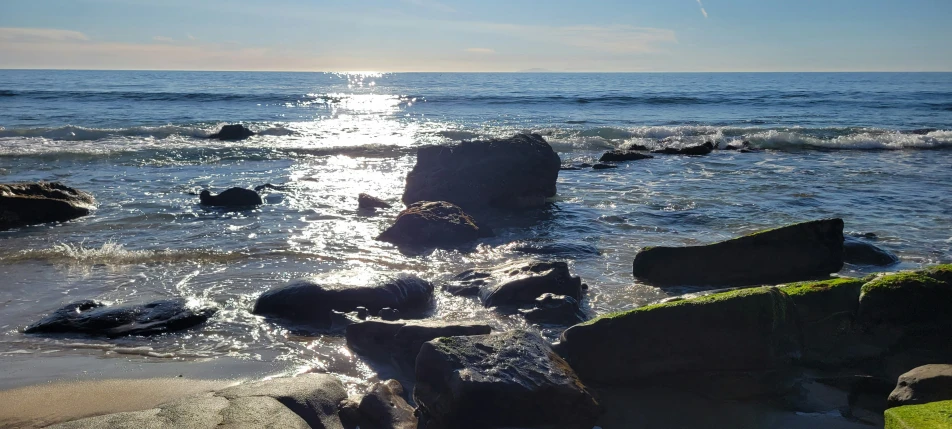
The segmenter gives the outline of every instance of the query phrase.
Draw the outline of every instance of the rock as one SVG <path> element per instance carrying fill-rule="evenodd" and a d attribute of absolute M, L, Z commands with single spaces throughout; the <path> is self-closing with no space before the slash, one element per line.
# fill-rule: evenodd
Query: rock
<path fill-rule="evenodd" d="M 635 151 L 636 150 L 612 150 L 614 151 L 609 151 L 602 155 L 599 161 L 602 162 L 618 162 L 648 159 L 653 158 L 653 156 Z M 641 150 L 645 150 L 648 148 L 640 149 Z"/>
<path fill-rule="evenodd" d="M 536 134 L 520 134 L 511 138 L 465 142 L 455 145 L 444 145 L 423 147 L 418 150 L 417 163 L 407 177 L 405 190 L 402 200 L 407 205 L 423 201 L 447 201 L 470 211 L 481 210 L 491 207 L 502 208 L 527 208 L 543 206 L 547 198 L 556 195 L 556 182 L 562 161 L 544 138 Z"/>
<path fill-rule="evenodd" d="M 859 305 L 860 289 L 865 282 L 861 279 L 847 278 L 838 278 L 822 281 L 804 282 L 781 286 L 780 289 L 789 295 L 793 300 L 803 330 L 803 354 L 801 361 L 807 364 L 825 367 L 835 367 L 858 358 L 876 356 L 862 356 L 863 351 L 868 349 L 856 343 L 857 339 L 852 329 Z"/>
<path fill-rule="evenodd" d="M 561 334 L 559 352 L 586 383 L 624 387 L 630 387 L 648 384 L 711 394 L 726 398 L 743 398 L 777 395 L 787 392 L 795 385 L 797 372 L 791 365 L 801 354 L 801 332 L 794 302 L 787 294 L 773 286 L 729 291 L 696 298 L 651 305 L 624 312 L 606 315 L 572 327 Z"/>
<path fill-rule="evenodd" d="M 371 313 L 376 313 L 385 308 L 398 309 L 401 313 L 412 314 L 422 312 L 430 305 L 433 297 L 433 284 L 414 276 L 398 276 L 391 278 L 384 278 L 371 286 L 342 286 L 330 287 L 321 285 L 313 280 L 300 279 L 264 293 L 256 301 L 252 312 L 255 314 L 280 318 L 297 323 L 323 325 L 330 324 L 330 311 L 335 310 L 343 312 L 353 311 L 360 307 L 366 307 Z"/>
<path fill-rule="evenodd" d="M 529 321 L 533 322 L 550 324 L 573 325 L 582 322 L 586 319 L 584 313 L 580 310 L 579 303 L 576 299 L 568 296 L 546 293 L 535 300 L 534 306 L 530 309 L 524 309 L 519 312 Z"/>
<path fill-rule="evenodd" d="M 599 405 L 566 362 L 559 357 L 538 334 L 518 330 L 500 334 L 463 337 L 444 337 L 425 343 L 417 358 L 414 397 L 425 425 L 420 427 L 430 429 L 449 428 L 554 427 L 569 429 L 591 429 L 601 411 Z"/>
<path fill-rule="evenodd" d="M 358 196 L 358 208 L 363 209 L 372 210 L 378 208 L 382 208 L 384 209 L 393 207 L 390 204 L 378 198 L 369 195 L 365 193 L 360 193 Z"/>
<path fill-rule="evenodd" d="M 88 215 L 95 206 L 95 200 L 92 195 L 66 186 L 56 182 L 40 182 L 38 183 L 0 184 L 0 230 L 4 230 L 29 225 L 51 222 L 63 222 Z"/>
<path fill-rule="evenodd" d="M 911 405 L 887 409 L 884 414 L 885 420 L 885 429 L 943 429 L 952 427 L 952 400 L 918 405 Z"/>
<path fill-rule="evenodd" d="M 244 140 L 256 134 L 241 124 L 234 124 L 232 125 L 224 125 L 219 132 L 211 135 L 207 138 L 231 141 Z"/>
<path fill-rule="evenodd" d="M 724 150 L 744 151 L 745 150 L 750 151 L 751 149 L 750 142 L 748 141 L 736 142 L 738 141 L 732 141 L 725 146 Z"/>
<path fill-rule="evenodd" d="M 923 404 L 933 402 L 952 400 L 952 364 L 932 364 L 916 368 L 899 377 L 897 385 L 888 398 L 887 406 L 891 408 L 901 406 Z"/>
<path fill-rule="evenodd" d="M 360 428 L 373 429 L 417 429 L 418 420 L 414 413 L 414 409 L 402 398 L 403 388 L 397 380 L 389 380 L 382 383 L 377 383 L 359 402 L 358 410 L 360 417 Z"/>
<path fill-rule="evenodd" d="M 866 326 L 883 325 L 892 325 L 907 329 L 948 330 L 952 321 L 952 263 L 912 272 L 903 272 L 879 277 L 867 283 L 862 287 L 859 303 L 859 319 Z"/>
<path fill-rule="evenodd" d="M 384 308 L 379 311 L 378 315 L 382 320 L 389 321 L 394 321 L 400 319 L 400 311 L 396 309 L 391 308 L 387 307 L 389 308 Z"/>
<path fill-rule="evenodd" d="M 768 284 L 824 278 L 840 270 L 843 265 L 843 219 L 827 219 L 792 225 L 760 232 L 710 245 L 682 247 L 648 247 L 637 253 L 633 263 L 633 273 L 635 277 L 652 284 L 661 285 L 693 285 L 734 286 Z"/>
<path fill-rule="evenodd" d="M 257 186 L 254 189 L 255 192 L 259 192 L 267 190 L 272 190 L 282 192 L 287 191 L 290 187 L 287 185 L 274 185 L 270 183 L 265 184 Z"/>
<path fill-rule="evenodd" d="M 711 153 L 714 148 L 713 142 L 706 142 L 700 145 L 688 146 L 676 148 L 677 147 L 667 147 L 660 149 L 652 150 L 651 153 L 686 155 L 705 155 Z"/>
<path fill-rule="evenodd" d="M 412 371 L 420 349 L 425 342 L 441 337 L 453 337 L 490 334 L 492 328 L 488 325 L 471 323 L 449 323 L 437 321 L 406 322 L 368 321 L 348 326 L 346 334 L 348 347 L 358 353 L 377 358 L 390 360 L 399 368 Z"/>
<path fill-rule="evenodd" d="M 574 242 L 517 242 L 506 246 L 509 250 L 523 253 L 540 255 L 577 258 L 591 256 L 596 256 L 602 254 L 596 247 L 586 244 Z"/>
<path fill-rule="evenodd" d="M 184 299 L 158 301 L 143 305 L 109 306 L 101 302 L 89 300 L 75 302 L 61 308 L 45 318 L 27 327 L 23 332 L 28 334 L 41 333 L 73 333 L 112 337 L 131 335 L 156 335 L 190 328 L 204 322 L 217 312 L 215 307 L 194 307 L 187 305 Z"/>
<path fill-rule="evenodd" d="M 246 207 L 262 205 L 263 201 L 258 193 L 252 190 L 242 188 L 234 187 L 213 196 L 208 190 L 203 190 L 200 194 L 200 204 L 207 206 L 230 207 Z"/>
<path fill-rule="evenodd" d="M 96 428 L 183 428 L 206 429 L 234 427 L 313 428 L 343 429 L 337 413 L 338 406 L 346 399 L 346 392 L 340 381 L 334 376 L 318 374 L 306 374 L 292 378 L 281 378 L 228 388 L 218 391 L 191 396 L 144 411 L 124 412 L 86 418 L 56 425 L 50 427 L 61 429 Z"/>
<path fill-rule="evenodd" d="M 899 263 L 899 258 L 893 254 L 867 242 L 849 237 L 844 238 L 844 262 L 859 265 L 888 266 Z"/>
<path fill-rule="evenodd" d="M 452 247 L 471 242 L 483 237 L 493 236 L 491 229 L 478 225 L 474 219 L 459 207 L 447 202 L 415 202 L 399 214 L 394 224 L 380 234 L 376 239 L 380 241 L 388 242 L 398 246 L 415 247 Z"/>
<path fill-rule="evenodd" d="M 617 165 L 609 164 L 598 163 L 592 166 L 593 171 L 594 170 L 614 169 L 617 168 Z"/>
<path fill-rule="evenodd" d="M 460 295 L 469 295 L 476 291 L 485 307 L 508 306 L 517 306 L 525 304 L 533 304 L 538 297 L 546 293 L 568 296 L 580 301 L 582 292 L 580 277 L 571 275 L 566 262 L 517 261 L 498 266 L 488 270 L 468 270 L 454 277 L 444 289 L 451 294 Z"/>

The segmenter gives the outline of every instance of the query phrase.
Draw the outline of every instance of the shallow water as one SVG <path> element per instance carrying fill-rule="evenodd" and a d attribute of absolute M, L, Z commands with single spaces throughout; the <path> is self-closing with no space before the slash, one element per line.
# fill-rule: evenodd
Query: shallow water
<path fill-rule="evenodd" d="M 249 313 L 256 295 L 296 277 L 315 276 L 328 283 L 368 284 L 377 275 L 409 271 L 438 283 L 465 269 L 531 256 L 516 250 L 521 244 L 563 243 L 568 251 L 550 258 L 565 259 L 590 287 L 584 303 L 590 315 L 630 308 L 696 288 L 659 289 L 636 282 L 630 273 L 633 256 L 644 246 L 707 243 L 768 227 L 826 217 L 844 217 L 848 232 L 877 234 L 876 244 L 902 257 L 898 269 L 952 261 L 952 150 L 952 74 L 708 74 L 590 75 L 422 74 L 368 75 L 233 73 L 0 71 L 0 181 L 56 180 L 94 194 L 100 204 L 94 215 L 64 224 L 36 226 L 0 233 L 0 358 L 101 353 L 111 356 L 190 360 L 223 357 L 279 363 L 290 371 L 317 370 L 340 373 L 356 384 L 373 376 L 374 369 L 348 351 L 339 335 L 302 336 Z M 593 161 L 606 149 L 672 137 L 677 142 L 746 140 L 766 150 L 753 153 L 718 151 L 703 157 L 664 156 L 623 164 L 615 170 L 561 171 L 557 196 L 546 209 L 491 218 L 498 235 L 461 251 L 406 254 L 373 239 L 399 213 L 397 208 L 372 216 L 356 211 L 356 195 L 363 191 L 398 203 L 417 146 L 485 136 L 507 136 L 521 130 L 545 134 L 565 162 Z M 62 305 L 84 298 L 134 304 L 168 296 L 214 301 L 222 310 L 202 328 L 155 338 L 95 339 L 22 335 L 22 328 Z M 267 183 L 288 185 L 285 191 L 270 191 L 259 209 L 235 212 L 201 208 L 195 193 L 204 188 L 251 187 Z M 526 325 L 523 320 L 483 309 L 474 300 L 437 293 L 436 319 L 485 321 L 501 329 Z M 241 143 L 202 140 L 222 123 L 239 121 L 264 134 Z M 866 274 L 872 268 L 847 266 L 843 275 Z"/>

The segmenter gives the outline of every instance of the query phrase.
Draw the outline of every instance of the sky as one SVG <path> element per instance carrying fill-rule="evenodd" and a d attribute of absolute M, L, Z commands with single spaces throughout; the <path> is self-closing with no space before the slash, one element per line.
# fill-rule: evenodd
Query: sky
<path fill-rule="evenodd" d="M 479 0 L 0 0 L 0 68 L 196 70 L 512 72 L 525 70 L 630 72 L 649 71 L 952 71 L 952 0 Z"/>

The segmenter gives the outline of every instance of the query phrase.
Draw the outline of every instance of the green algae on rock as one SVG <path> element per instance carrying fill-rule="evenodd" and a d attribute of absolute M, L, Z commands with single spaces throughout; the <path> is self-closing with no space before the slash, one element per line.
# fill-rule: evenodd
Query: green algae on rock
<path fill-rule="evenodd" d="M 839 278 L 822 281 L 803 282 L 779 286 L 779 288 L 790 296 L 795 304 L 797 313 L 803 330 L 803 356 L 802 361 L 808 364 L 825 365 L 834 365 L 850 359 L 856 355 L 858 349 L 853 347 L 855 338 L 853 324 L 859 304 L 860 289 L 865 282 L 861 279 L 849 278 Z"/>
<path fill-rule="evenodd" d="M 918 271 L 896 273 L 879 277 L 865 284 L 861 289 L 859 313 L 860 320 L 866 324 L 881 324 L 885 323 L 897 325 L 920 324 L 952 323 L 952 264 L 941 265 Z"/>
<path fill-rule="evenodd" d="M 952 426 L 952 400 L 917 405 L 911 405 L 892 408 L 886 410 L 884 414 L 885 420 L 885 429 L 946 429 Z"/>

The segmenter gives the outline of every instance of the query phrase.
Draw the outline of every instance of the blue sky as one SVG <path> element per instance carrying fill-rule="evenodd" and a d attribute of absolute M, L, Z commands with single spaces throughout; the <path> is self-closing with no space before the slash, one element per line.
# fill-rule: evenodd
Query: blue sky
<path fill-rule="evenodd" d="M 555 71 L 952 71 L 952 0 L 589 0 L 585 1 L 455 0 L 0 0 L 0 68 L 159 69 L 217 70 L 412 71 L 514 71 L 537 68 Z"/>

